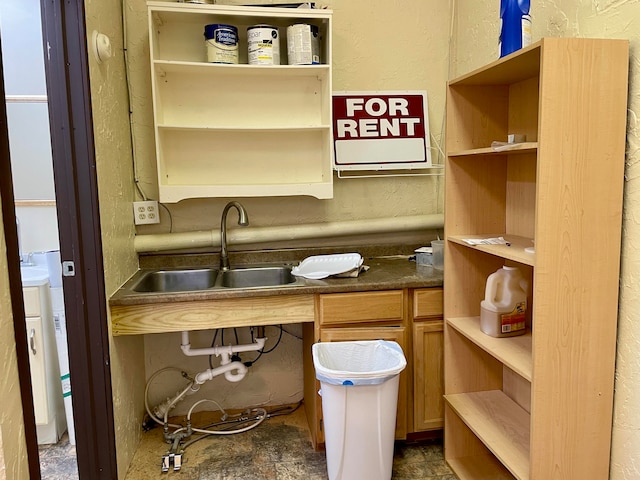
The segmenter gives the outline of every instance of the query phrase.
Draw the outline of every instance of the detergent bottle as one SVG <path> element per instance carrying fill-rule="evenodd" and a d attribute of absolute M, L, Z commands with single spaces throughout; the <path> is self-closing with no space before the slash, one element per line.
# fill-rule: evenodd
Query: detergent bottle
<path fill-rule="evenodd" d="M 500 57 L 505 56 L 531 43 L 531 18 L 529 14 L 530 8 L 530 0 L 500 0 L 500 15 L 501 19 L 500 46 Z"/>
<path fill-rule="evenodd" d="M 527 294 L 528 284 L 517 267 L 505 266 L 490 275 L 486 281 L 485 298 L 481 303 L 480 327 L 483 332 L 488 335 L 495 337 L 509 337 L 524 334 L 526 330 Z"/>

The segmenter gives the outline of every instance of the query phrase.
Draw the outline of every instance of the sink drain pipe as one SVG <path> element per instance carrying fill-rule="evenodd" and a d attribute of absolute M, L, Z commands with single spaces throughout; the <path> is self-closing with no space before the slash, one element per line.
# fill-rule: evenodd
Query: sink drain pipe
<path fill-rule="evenodd" d="M 235 361 L 231 363 L 231 357 L 236 353 L 263 350 L 267 338 L 257 338 L 252 344 L 220 346 L 204 348 L 192 348 L 189 339 L 189 331 L 183 331 L 181 347 L 183 354 L 187 356 L 206 356 L 215 355 L 221 358 L 220 362 L 221 366 L 216 369 L 211 369 L 198 373 L 195 377 L 195 383 L 201 384 L 209 380 L 222 373 L 229 382 L 238 382 L 242 380 L 247 372 L 247 367 L 241 362 Z M 234 368 L 226 367 L 233 364 Z M 236 373 L 231 373 L 234 369 Z"/>
<path fill-rule="evenodd" d="M 413 232 L 442 229 L 444 225 L 444 214 L 433 214 L 431 215 L 422 215 L 334 222 L 266 227 L 254 227 L 246 229 L 235 229 L 229 232 L 230 242 L 235 245 L 261 243 L 343 237 L 355 235 L 364 235 Z M 174 250 L 214 247 L 220 247 L 220 232 L 217 228 L 213 230 L 158 234 L 136 235 L 134 239 L 134 248 L 137 253 L 147 253 Z"/>

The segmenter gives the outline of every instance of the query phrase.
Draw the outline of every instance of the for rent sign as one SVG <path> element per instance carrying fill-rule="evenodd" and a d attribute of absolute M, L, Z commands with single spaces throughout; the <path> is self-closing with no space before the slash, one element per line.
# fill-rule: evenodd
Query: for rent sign
<path fill-rule="evenodd" d="M 427 100 L 426 92 L 333 92 L 333 122 L 335 149 L 335 170 L 369 170 L 427 168 L 431 166 Z"/>

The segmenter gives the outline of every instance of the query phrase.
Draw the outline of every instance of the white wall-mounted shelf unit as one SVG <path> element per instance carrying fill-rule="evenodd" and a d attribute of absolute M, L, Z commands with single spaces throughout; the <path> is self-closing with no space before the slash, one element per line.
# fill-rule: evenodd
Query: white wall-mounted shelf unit
<path fill-rule="evenodd" d="M 251 7 L 175 3 L 150 1 L 148 6 L 152 85 L 157 163 L 160 201 L 172 203 L 186 198 L 308 195 L 320 198 L 331 198 L 333 194 L 333 136 L 331 122 L 331 10 Z M 321 65 L 287 65 L 286 28 L 298 22 L 319 27 L 321 42 Z M 208 64 L 204 33 L 205 25 L 214 23 L 232 24 L 238 28 L 239 44 L 239 64 Z M 267 24 L 279 27 L 281 65 L 247 65 L 247 27 L 257 24 Z"/>
<path fill-rule="evenodd" d="M 553 478 L 608 478 L 609 467 L 615 359 L 628 71 L 628 40 L 547 38 L 448 83 L 447 107 L 447 147 L 445 194 L 444 356 L 445 360 L 445 458 L 460 479 L 547 480 Z M 505 264 L 519 267 L 532 286 L 528 309 L 532 316 L 526 336 L 492 338 L 480 330 L 480 303 L 484 296 L 487 277 Z M 505 141 L 508 134 L 525 134 L 527 142 L 498 152 L 491 147 L 492 141 Z M 502 237 L 509 245 L 470 245 L 465 239 Z M 535 246 L 535 254 L 524 250 Z"/>

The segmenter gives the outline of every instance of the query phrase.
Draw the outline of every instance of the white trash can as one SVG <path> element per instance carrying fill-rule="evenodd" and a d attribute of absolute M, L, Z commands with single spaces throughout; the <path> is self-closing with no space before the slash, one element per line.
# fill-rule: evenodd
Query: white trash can
<path fill-rule="evenodd" d="M 328 476 L 330 480 L 351 480 L 356 479 L 379 480 L 389 480 L 392 476 L 393 457 L 398 394 L 399 374 L 406 366 L 406 360 L 400 346 L 396 342 L 378 341 L 335 342 L 317 343 L 311 347 L 317 379 L 321 382 L 321 391 Z"/>

